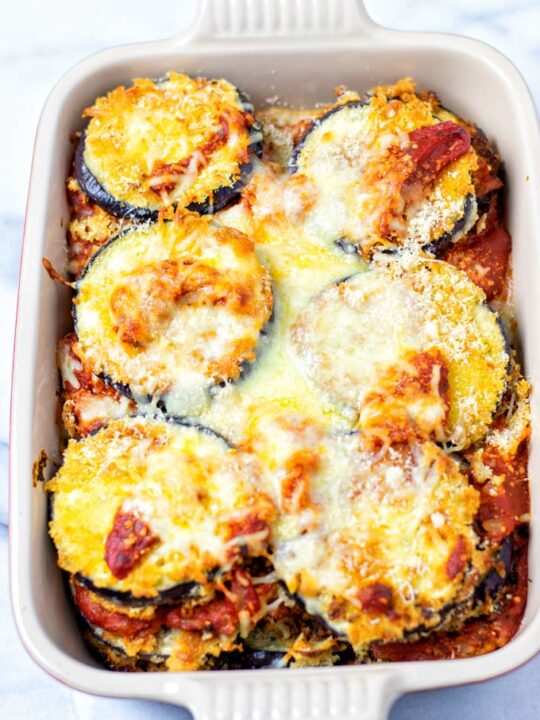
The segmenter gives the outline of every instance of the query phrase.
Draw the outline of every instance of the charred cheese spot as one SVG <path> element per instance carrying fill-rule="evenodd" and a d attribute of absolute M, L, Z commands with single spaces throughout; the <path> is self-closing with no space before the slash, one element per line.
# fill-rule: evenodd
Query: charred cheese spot
<path fill-rule="evenodd" d="M 269 275 L 257 260 L 252 244 L 245 235 L 194 215 L 185 215 L 172 221 L 136 228 L 116 238 L 97 255 L 79 282 L 75 301 L 77 330 L 81 354 L 98 373 L 103 373 L 115 382 L 128 386 L 135 396 L 169 396 L 168 410 L 174 409 L 175 414 L 187 414 L 206 401 L 205 392 L 211 384 L 239 378 L 243 363 L 253 361 L 260 334 L 272 313 L 272 294 Z"/>
<path fill-rule="evenodd" d="M 222 438 L 204 429 L 150 419 L 133 418 L 114 421 L 91 436 L 79 441 L 70 441 L 64 456 L 64 463 L 56 475 L 47 485 L 47 490 L 53 493 L 53 518 L 50 524 L 50 532 L 58 550 L 60 566 L 65 570 L 88 578 L 97 589 L 131 593 L 132 597 L 147 598 L 158 597 L 159 593 L 184 582 L 210 583 L 209 573 L 230 563 L 232 547 L 242 548 L 246 555 L 262 553 L 270 536 L 268 524 L 273 514 L 273 505 L 267 496 L 256 488 L 257 475 L 253 464 L 228 447 Z M 124 515 L 128 513 L 143 518 L 149 533 L 159 538 L 159 542 L 152 542 L 125 575 L 112 572 L 106 558 L 106 548 L 120 506 Z M 231 525 L 239 524 L 247 515 L 259 521 L 259 532 L 231 538 Z"/>
<path fill-rule="evenodd" d="M 398 446 L 374 453 L 367 448 L 359 435 L 329 435 L 316 447 L 320 461 L 310 469 L 311 494 L 319 511 L 306 522 L 307 510 L 298 506 L 296 512 L 279 516 L 275 524 L 274 565 L 290 591 L 300 595 L 310 613 L 322 617 L 336 631 L 344 634 L 356 649 L 373 640 L 398 638 L 419 625 L 437 625 L 446 606 L 466 598 L 488 563 L 488 556 L 476 549 L 478 539 L 471 527 L 479 505 L 479 495 L 460 471 L 457 463 L 430 442 Z"/>
<path fill-rule="evenodd" d="M 82 165 L 77 167 L 78 178 L 86 191 L 100 204 L 115 215 L 140 218 L 144 210 L 156 211 L 161 206 L 171 204 L 210 212 L 234 197 L 238 184 L 249 167 L 251 146 L 261 139 L 260 131 L 253 127 L 254 120 L 235 87 L 224 80 L 207 80 L 170 72 L 166 80 L 136 79 L 131 87 L 119 87 L 97 100 L 84 114 L 90 121 L 81 139 Z M 101 186 L 95 189 L 92 178 Z"/>
<path fill-rule="evenodd" d="M 388 377 L 405 364 L 411 353 L 439 352 L 449 375 L 447 397 L 435 383 L 431 395 L 439 395 L 440 401 L 433 407 L 434 435 L 462 449 L 486 434 L 506 386 L 509 360 L 504 336 L 496 314 L 485 303 L 485 295 L 461 272 L 441 261 L 404 258 L 399 262 L 376 265 L 370 271 L 358 274 L 325 290 L 314 298 L 300 314 L 291 331 L 291 341 L 308 376 L 335 400 L 360 412 L 360 424 L 369 422 L 370 406 L 379 395 L 383 405 L 389 392 Z M 415 418 L 414 397 L 403 398 L 404 410 Z M 447 400 L 449 405 L 447 418 L 443 410 Z M 367 408 L 362 419 L 364 404 Z"/>
<path fill-rule="evenodd" d="M 433 115 L 431 105 L 411 93 L 404 98 L 388 97 L 384 89 L 379 89 L 368 102 L 339 103 L 315 122 L 297 146 L 292 159 L 293 170 L 308 178 L 317 188 L 317 198 L 309 212 L 306 226 L 309 233 L 325 244 L 344 238 L 356 244 L 364 256 L 369 257 L 376 248 L 393 246 L 422 247 L 448 240 L 456 241 L 471 228 L 477 218 L 472 175 L 478 164 L 465 130 L 453 122 L 441 123 Z M 427 136 L 440 132 L 436 145 Z M 454 140 L 460 132 L 463 140 Z"/>

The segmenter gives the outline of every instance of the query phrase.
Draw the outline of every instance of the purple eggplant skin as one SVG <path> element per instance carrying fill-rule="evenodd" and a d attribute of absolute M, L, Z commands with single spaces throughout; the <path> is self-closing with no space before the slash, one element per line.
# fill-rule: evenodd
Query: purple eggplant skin
<path fill-rule="evenodd" d="M 176 603 L 178 600 L 193 599 L 201 596 L 201 587 L 199 583 L 189 581 L 181 583 L 158 593 L 158 595 L 153 597 L 135 597 L 128 591 L 118 591 L 107 588 L 102 588 L 95 586 L 89 578 L 77 573 L 75 577 L 79 583 L 97 595 L 101 595 L 105 599 L 128 604 L 135 607 L 143 607 L 151 605 L 167 605 Z"/>
<path fill-rule="evenodd" d="M 137 223 L 152 222 L 156 221 L 158 217 L 158 209 L 144 208 L 133 206 L 110 195 L 91 172 L 84 161 L 84 154 L 86 138 L 86 134 L 84 130 L 80 137 L 74 156 L 75 174 L 78 182 L 82 190 L 89 198 L 93 202 L 111 215 Z"/>
<path fill-rule="evenodd" d="M 346 108 L 359 108 L 370 104 L 364 101 L 352 101 L 335 106 L 315 120 L 308 127 L 296 144 L 289 160 L 289 172 L 292 174 L 298 172 L 298 160 L 310 135 L 314 131 L 330 117 Z"/>
<path fill-rule="evenodd" d="M 155 222 L 158 218 L 159 208 L 147 208 L 134 206 L 111 195 L 91 172 L 84 160 L 86 132 L 82 132 L 74 155 L 75 175 L 83 192 L 97 205 L 111 215 L 137 223 Z M 250 176 L 253 168 L 252 159 L 240 165 L 238 178 L 228 186 L 223 186 L 215 190 L 202 202 L 188 204 L 187 209 L 202 215 L 207 214 L 212 214 L 233 204 L 239 197 L 242 190 Z M 250 158 L 262 156 L 262 139 L 249 145 Z M 259 124 L 255 123 L 250 127 L 250 136 L 261 132 Z"/>

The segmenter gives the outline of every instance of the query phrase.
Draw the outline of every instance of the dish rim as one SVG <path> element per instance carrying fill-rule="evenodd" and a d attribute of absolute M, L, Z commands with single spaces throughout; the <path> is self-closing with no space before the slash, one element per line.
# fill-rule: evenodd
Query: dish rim
<path fill-rule="evenodd" d="M 20 565 L 21 546 L 31 545 L 29 520 L 22 515 L 31 504 L 31 489 L 13 480 L 20 475 L 19 466 L 27 466 L 32 430 L 25 418 L 33 415 L 33 374 L 34 353 L 29 353 L 21 328 L 31 328 L 34 347 L 39 323 L 39 301 L 24 289 L 39 286 L 40 263 L 36 261 L 35 250 L 41 248 L 40 218 L 46 217 L 46 194 L 42 190 L 42 178 L 50 175 L 52 164 L 52 142 L 61 110 L 74 88 L 118 61 L 142 61 L 174 54 L 187 56 L 199 52 L 208 57 L 232 50 L 252 52 L 307 49 L 352 48 L 380 42 L 382 38 L 398 47 L 453 50 L 486 62 L 509 83 L 521 110 L 528 150 L 532 158 L 540 156 L 540 139 L 534 106 L 522 76 L 507 58 L 486 44 L 467 38 L 447 34 L 401 32 L 379 27 L 367 18 L 362 3 L 346 0 L 345 6 L 355 20 L 346 36 L 317 34 L 264 36 L 244 35 L 221 37 L 212 18 L 212 3 L 207 0 L 200 3 L 196 20 L 187 32 L 165 40 L 128 45 L 101 51 L 80 62 L 60 80 L 49 95 L 41 116 L 36 136 L 27 204 L 17 304 L 10 421 L 10 570 L 12 607 L 18 632 L 29 654 L 49 674 L 72 688 L 99 695 L 152 699 L 185 705 L 199 717 L 212 717 L 211 708 L 242 707 L 248 686 L 257 704 L 257 686 L 279 694 L 284 685 L 302 687 L 315 694 L 318 683 L 338 681 L 354 694 L 360 686 L 362 707 L 374 717 L 379 716 L 404 692 L 482 681 L 511 671 L 531 658 L 540 650 L 540 610 L 506 646 L 489 654 L 465 659 L 319 668 L 219 671 L 203 671 L 168 674 L 161 673 L 121 674 L 89 666 L 60 650 L 46 634 L 29 602 L 32 596 L 27 564 Z M 214 703 L 202 697 L 201 688 L 211 680 L 214 691 Z M 540 188 L 540 172 L 531 164 L 530 187 Z M 292 713 L 288 707 L 283 706 L 282 718 Z M 530 206 L 540 222 L 538 207 Z M 537 542 L 533 526 L 530 540 Z"/>

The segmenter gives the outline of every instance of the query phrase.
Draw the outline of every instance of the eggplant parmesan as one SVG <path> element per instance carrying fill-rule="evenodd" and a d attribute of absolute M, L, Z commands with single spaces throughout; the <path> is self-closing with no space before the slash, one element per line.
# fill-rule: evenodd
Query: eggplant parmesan
<path fill-rule="evenodd" d="M 116 420 L 82 440 L 71 440 L 64 454 L 64 463 L 45 488 L 52 493 L 52 516 L 50 530 L 58 550 L 60 567 L 97 591 L 109 596 L 155 601 L 176 594 L 204 593 L 219 571 L 234 563 L 236 557 L 263 554 L 269 539 L 272 502 L 258 489 L 254 466 L 231 448 L 222 437 L 204 427 L 177 422 L 164 422 L 147 417 Z"/>
<path fill-rule="evenodd" d="M 259 153 L 262 137 L 252 115 L 252 107 L 237 89 L 225 80 L 206 80 L 172 72 L 162 80 L 136 79 L 130 88 L 119 87 L 95 102 L 83 115 L 91 119 L 81 136 L 75 156 L 76 175 L 82 189 L 92 201 L 114 216 L 139 221 L 156 220 L 161 207 L 171 205 L 188 208 L 203 213 L 212 213 L 234 200 L 250 172 L 252 155 Z"/>
<path fill-rule="evenodd" d="M 208 218 L 177 214 L 174 220 L 134 227 L 115 237 L 95 255 L 76 285 L 75 321 L 80 351 L 92 364 L 96 373 L 106 376 L 114 386 L 123 388 L 133 397 L 155 399 L 177 414 L 190 414 L 203 404 L 210 385 L 238 378 L 244 364 L 254 360 L 256 348 L 272 310 L 271 278 L 258 261 L 252 242 L 243 234 L 231 228 L 222 227 Z"/>
<path fill-rule="evenodd" d="M 520 366 L 512 301 L 511 238 L 504 224 L 502 162 L 481 129 L 445 107 L 433 92 L 418 92 L 408 77 L 389 87 L 337 89 L 337 99 L 311 108 L 253 107 L 229 81 L 194 78 L 172 72 L 163 80 L 139 79 L 96 100 L 84 114 L 91 119 L 79 139 L 67 186 L 70 215 L 67 240 L 74 327 L 57 345 L 63 462 L 45 484 L 50 500 L 50 532 L 83 635 L 91 653 L 110 670 L 161 671 L 317 666 L 463 657 L 489 652 L 507 643 L 519 628 L 527 597 L 529 387 Z"/>
<path fill-rule="evenodd" d="M 442 121 L 434 115 L 430 104 L 415 95 L 410 84 L 405 82 L 398 85 L 391 94 L 378 87 L 366 101 L 341 101 L 315 121 L 298 143 L 291 158 L 291 171 L 298 173 L 311 191 L 307 223 L 309 231 L 323 242 L 333 242 L 344 239 L 356 245 L 367 258 L 378 248 L 422 246 L 434 250 L 445 244 L 457 242 L 474 224 L 478 216 L 472 175 L 477 167 L 477 160 L 468 132 L 460 125 L 451 121 Z"/>
<path fill-rule="evenodd" d="M 384 442 L 406 441 L 414 433 L 463 449 L 486 433 L 506 386 L 509 362 L 506 339 L 498 317 L 485 303 L 485 295 L 466 275 L 447 263 L 435 260 L 417 259 L 410 262 L 391 262 L 373 266 L 369 271 L 357 274 L 326 289 L 309 303 L 292 326 L 291 340 L 307 373 L 333 397 L 358 413 L 358 426 L 363 432 Z"/>
<path fill-rule="evenodd" d="M 479 504 L 479 496 L 457 463 L 431 442 L 386 447 L 375 455 L 357 433 L 325 438 L 320 448 L 311 449 L 311 461 L 302 465 L 301 480 L 292 481 L 290 472 L 278 479 L 282 513 L 277 523 L 274 558 L 277 573 L 284 578 L 290 591 L 302 597 L 309 612 L 322 618 L 335 630 L 343 634 L 357 651 L 373 640 L 392 640 L 421 626 L 432 627 L 439 624 L 446 609 L 466 599 L 484 573 L 487 561 L 486 552 L 478 549 L 473 523 Z"/>

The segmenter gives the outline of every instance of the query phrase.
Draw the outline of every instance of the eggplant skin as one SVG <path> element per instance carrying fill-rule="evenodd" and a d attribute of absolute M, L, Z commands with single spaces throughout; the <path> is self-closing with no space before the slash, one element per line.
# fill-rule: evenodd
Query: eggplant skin
<path fill-rule="evenodd" d="M 108 670 L 120 672 L 154 672 L 166 670 L 165 657 L 162 661 L 157 657 L 153 658 L 140 655 L 130 657 L 120 649 L 106 642 L 101 638 L 85 623 L 82 634 L 88 649 L 93 658 L 101 665 Z"/>
<path fill-rule="evenodd" d="M 111 600 L 123 603 L 127 603 L 135 607 L 141 607 L 158 604 L 163 605 L 171 604 L 181 599 L 190 599 L 202 596 L 200 584 L 195 582 L 184 582 L 160 592 L 154 597 L 136 597 L 127 591 L 117 591 L 107 588 L 101 588 L 97 586 L 88 578 L 79 573 L 75 575 L 77 582 L 98 595 Z"/>
<path fill-rule="evenodd" d="M 463 215 L 456 222 L 451 231 L 445 233 L 435 240 L 423 246 L 422 250 L 439 258 L 457 242 L 455 238 L 468 224 L 471 214 L 474 210 L 475 204 L 473 194 L 468 194 L 465 199 Z"/>
<path fill-rule="evenodd" d="M 282 661 L 287 653 L 279 651 L 257 650 L 246 647 L 242 650 L 229 653 L 223 653 L 217 660 L 215 670 L 224 669 L 229 670 L 282 668 L 287 665 Z"/>
<path fill-rule="evenodd" d="M 306 130 L 293 149 L 289 163 L 289 170 L 291 174 L 298 172 L 298 161 L 301 154 L 313 131 L 315 130 L 331 116 L 345 108 L 358 108 L 363 107 L 369 104 L 368 102 L 355 100 L 353 101 L 339 104 L 329 110 L 314 121 Z"/>
<path fill-rule="evenodd" d="M 88 168 L 84 161 L 84 156 L 86 133 L 82 132 L 75 152 L 74 161 L 76 177 L 83 192 L 96 204 L 111 215 L 138 223 L 157 221 L 158 216 L 158 209 L 136 207 L 115 198 L 107 192 Z"/>
<path fill-rule="evenodd" d="M 137 223 L 156 222 L 160 209 L 137 207 L 114 197 L 103 187 L 84 162 L 85 143 L 86 133 L 82 132 L 75 152 L 74 161 L 76 177 L 84 193 L 96 204 L 111 215 Z M 191 203 L 186 208 L 201 215 L 212 214 L 229 206 L 237 200 L 253 169 L 252 161 L 239 165 L 239 177 L 229 186 L 224 186 L 215 190 L 207 199 L 200 203 Z M 262 140 L 251 144 L 250 150 L 251 156 L 262 157 Z M 260 131 L 258 125 L 254 124 L 251 129 L 252 134 Z"/>

